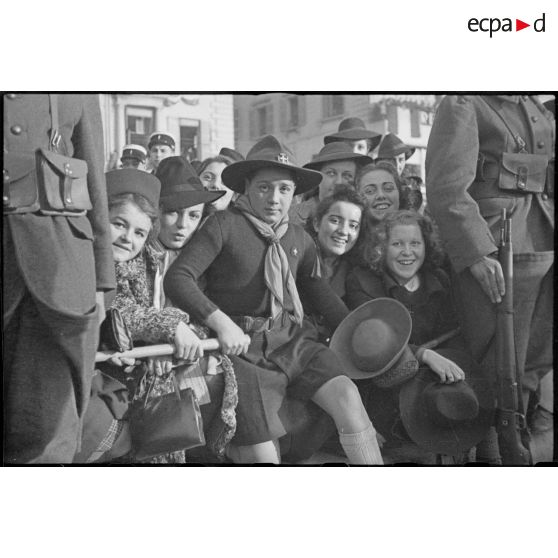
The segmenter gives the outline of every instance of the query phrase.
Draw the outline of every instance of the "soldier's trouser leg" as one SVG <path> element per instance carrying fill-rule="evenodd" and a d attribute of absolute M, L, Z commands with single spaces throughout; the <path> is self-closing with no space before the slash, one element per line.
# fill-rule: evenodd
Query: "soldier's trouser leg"
<path fill-rule="evenodd" d="M 70 463 L 79 447 L 81 432 L 81 421 L 90 392 L 94 358 L 97 342 L 97 312 L 93 309 L 89 314 L 78 316 L 60 315 L 40 306 L 27 294 L 21 301 L 7 327 L 8 335 L 6 340 L 16 344 L 8 349 L 8 365 L 4 370 L 4 409 L 5 463 Z"/>

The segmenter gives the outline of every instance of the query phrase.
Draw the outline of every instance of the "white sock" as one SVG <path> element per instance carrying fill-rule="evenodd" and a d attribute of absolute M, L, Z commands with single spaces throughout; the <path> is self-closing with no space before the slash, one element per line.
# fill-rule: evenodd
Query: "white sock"
<path fill-rule="evenodd" d="M 339 433 L 340 442 L 351 464 L 383 465 L 383 461 L 377 440 L 376 432 L 371 422 L 368 427 L 363 431 L 358 433 Z"/>

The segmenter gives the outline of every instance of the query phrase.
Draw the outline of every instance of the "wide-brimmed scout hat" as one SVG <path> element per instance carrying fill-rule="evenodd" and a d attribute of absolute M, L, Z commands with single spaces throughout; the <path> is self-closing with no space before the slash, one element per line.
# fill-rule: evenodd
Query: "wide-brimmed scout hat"
<path fill-rule="evenodd" d="M 350 313 L 339 325 L 331 338 L 330 347 L 336 354 L 342 363 L 344 372 L 352 379 L 373 379 L 374 383 L 382 387 L 391 387 L 412 378 L 418 369 L 418 362 L 408 347 L 408 343 L 412 328 L 412 319 L 407 309 L 398 301 L 388 298 L 378 298 L 365 303 Z"/>
<path fill-rule="evenodd" d="M 146 149 L 142 146 L 137 144 L 128 144 L 123 147 L 121 156 L 120 160 L 122 161 L 127 158 L 129 158 L 137 160 L 141 163 L 145 163 L 147 157 L 147 153 Z"/>
<path fill-rule="evenodd" d="M 130 168 L 113 170 L 106 173 L 107 194 L 109 197 L 121 194 L 131 193 L 135 193 L 143 196 L 152 204 L 154 208 L 158 208 L 161 186 L 160 180 L 153 175 L 137 169 Z"/>
<path fill-rule="evenodd" d="M 364 139 L 370 140 L 370 146 L 369 151 L 371 151 L 380 143 L 382 135 L 380 133 L 368 130 L 365 126 L 364 122 L 359 118 L 353 117 L 349 117 L 340 122 L 337 133 L 326 135 L 324 138 L 324 145 L 336 141 L 356 141 Z"/>
<path fill-rule="evenodd" d="M 176 144 L 175 138 L 170 134 L 166 132 L 156 131 L 149 136 L 148 149 L 151 149 L 152 146 L 157 144 L 166 145 L 174 149 Z"/>
<path fill-rule="evenodd" d="M 414 154 L 416 148 L 403 143 L 401 139 L 394 134 L 390 133 L 385 136 L 384 137 L 380 144 L 378 152 L 377 159 L 389 159 L 395 157 L 400 154 L 405 153 L 405 158 L 408 159 Z"/>
<path fill-rule="evenodd" d="M 245 179 L 250 173 L 263 168 L 274 167 L 288 170 L 292 173 L 296 186 L 295 195 L 301 194 L 317 187 L 324 177 L 318 172 L 297 166 L 293 153 L 272 135 L 267 135 L 255 144 L 248 153 L 245 160 L 233 163 L 225 168 L 222 173 L 222 181 L 228 187 L 238 193 L 245 193 Z"/>
<path fill-rule="evenodd" d="M 416 375 L 402 386 L 399 395 L 399 406 L 401 418 L 406 431 L 412 440 L 423 449 L 434 453 L 452 456 L 457 456 L 474 446 L 484 438 L 493 421 L 495 400 L 490 381 L 482 377 L 479 367 L 474 362 L 464 351 L 453 349 L 440 349 L 436 351 L 459 365 L 465 373 L 465 380 L 449 384 L 440 383 L 439 377 L 429 369 L 422 367 Z"/>
<path fill-rule="evenodd" d="M 210 192 L 204 189 L 200 179 L 191 164 L 183 156 L 173 156 L 164 159 L 159 165 L 155 175 L 161 182 L 160 204 L 163 209 L 169 211 L 187 208 L 204 203 L 212 203 L 224 195 L 226 191 L 216 191 Z"/>
<path fill-rule="evenodd" d="M 304 165 L 303 168 L 306 168 L 319 171 L 322 167 L 324 163 L 336 161 L 354 160 L 358 167 L 372 162 L 372 158 L 362 154 L 354 153 L 349 145 L 345 142 L 340 141 L 336 141 L 327 144 L 322 148 L 318 154 L 313 156 L 312 161 Z"/>
<path fill-rule="evenodd" d="M 227 158 L 233 161 L 233 162 L 237 162 L 245 160 L 244 156 L 240 153 L 232 148 L 224 147 L 219 150 L 219 155 Z"/>

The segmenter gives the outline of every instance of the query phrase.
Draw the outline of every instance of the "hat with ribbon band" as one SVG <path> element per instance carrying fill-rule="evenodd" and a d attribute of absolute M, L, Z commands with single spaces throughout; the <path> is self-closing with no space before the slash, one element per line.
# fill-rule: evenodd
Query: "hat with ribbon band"
<path fill-rule="evenodd" d="M 439 377 L 428 368 L 422 367 L 416 375 L 402 386 L 399 395 L 399 406 L 401 418 L 406 431 L 412 440 L 423 449 L 438 454 L 458 456 L 484 439 L 493 421 L 495 398 L 490 381 L 484 378 L 480 369 L 464 351 L 450 348 L 436 350 L 437 352 L 456 363 L 465 373 L 465 380 L 448 384 L 441 383 Z"/>
<path fill-rule="evenodd" d="M 142 163 L 146 162 L 147 155 L 147 151 L 143 146 L 135 144 L 126 144 L 122 150 L 121 161 L 127 158 L 135 159 Z"/>
<path fill-rule="evenodd" d="M 324 144 L 326 144 L 337 141 L 357 141 L 365 139 L 370 141 L 369 151 L 372 151 L 380 143 L 382 135 L 380 133 L 368 130 L 365 126 L 363 121 L 359 118 L 353 117 L 349 117 L 340 122 L 337 133 L 329 134 L 324 137 Z"/>
<path fill-rule="evenodd" d="M 371 157 L 353 152 L 350 146 L 346 142 L 336 141 L 327 144 L 321 149 L 319 153 L 312 158 L 312 161 L 304 165 L 303 168 L 306 168 L 319 171 L 325 163 L 338 161 L 353 160 L 358 166 L 367 164 L 373 162 Z"/>
<path fill-rule="evenodd" d="M 157 131 L 152 133 L 149 138 L 148 149 L 151 149 L 153 146 L 158 144 L 162 145 L 166 145 L 174 149 L 176 144 L 174 137 L 170 134 L 166 132 Z"/>
<path fill-rule="evenodd" d="M 412 319 L 407 309 L 398 301 L 388 298 L 379 298 L 367 302 L 351 312 L 339 325 L 331 338 L 330 347 L 337 355 L 343 365 L 345 373 L 352 379 L 373 379 L 374 383 L 383 387 L 397 385 L 414 376 L 418 369 L 418 363 L 408 346 L 412 325 Z"/>
<path fill-rule="evenodd" d="M 415 153 L 416 148 L 403 143 L 401 139 L 394 134 L 390 133 L 383 138 L 378 151 L 377 159 L 389 159 L 401 154 L 404 153 L 407 160 Z"/>
<path fill-rule="evenodd" d="M 245 193 L 245 180 L 252 172 L 265 168 L 279 168 L 288 170 L 292 174 L 296 187 L 295 194 L 300 194 L 316 188 L 322 180 L 322 175 L 318 172 L 297 166 L 293 153 L 272 135 L 267 135 L 255 144 L 248 153 L 245 160 L 236 162 L 226 167 L 222 173 L 222 182 L 237 193 Z"/>
<path fill-rule="evenodd" d="M 187 208 L 200 204 L 211 203 L 225 195 L 226 191 L 214 191 L 210 192 L 204 189 L 198 176 L 191 164 L 183 156 L 173 156 L 165 159 L 160 163 L 156 172 L 157 177 L 161 182 L 161 187 L 160 204 L 163 209 L 169 211 Z"/>

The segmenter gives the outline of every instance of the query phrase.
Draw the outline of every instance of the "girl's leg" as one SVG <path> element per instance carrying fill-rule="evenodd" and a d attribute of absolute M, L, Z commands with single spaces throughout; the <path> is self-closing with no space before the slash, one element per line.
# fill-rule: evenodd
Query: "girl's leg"
<path fill-rule="evenodd" d="M 275 440 L 247 446 L 241 446 L 229 445 L 227 451 L 227 455 L 234 463 L 239 464 L 264 463 L 280 464 L 280 457 L 278 441 Z"/>
<path fill-rule="evenodd" d="M 383 462 L 376 436 L 376 432 L 369 418 L 357 388 L 353 382 L 346 376 L 339 376 L 330 380 L 320 387 L 312 399 L 318 405 L 328 413 L 334 419 L 340 438 L 340 442 L 350 462 L 354 464 L 375 464 L 380 466 Z"/>

